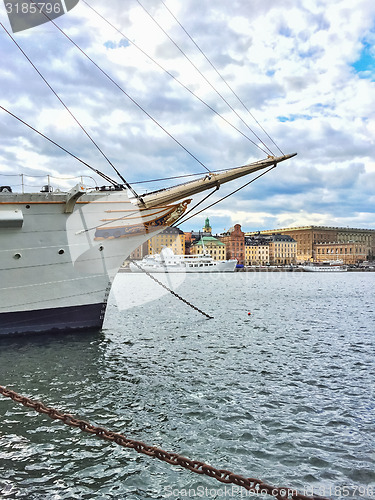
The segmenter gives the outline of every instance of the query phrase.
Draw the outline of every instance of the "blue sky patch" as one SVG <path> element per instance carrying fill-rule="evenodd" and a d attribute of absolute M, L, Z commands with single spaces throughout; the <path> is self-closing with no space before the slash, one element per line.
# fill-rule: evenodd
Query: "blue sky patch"
<path fill-rule="evenodd" d="M 123 39 L 118 43 L 116 43 L 110 40 L 106 41 L 104 44 L 105 47 L 109 49 L 115 49 L 121 47 L 126 47 L 130 45 L 130 44 L 127 40 Z"/>
<path fill-rule="evenodd" d="M 292 37 L 292 33 L 291 29 L 287 26 L 286 25 L 282 25 L 279 29 L 279 34 L 281 35 L 289 38 Z"/>
<path fill-rule="evenodd" d="M 114 49 L 116 48 L 116 44 L 114 42 L 110 41 L 106 41 L 104 44 L 105 47 L 109 49 Z"/>
<path fill-rule="evenodd" d="M 369 42 L 363 42 L 363 48 L 361 52 L 360 57 L 356 62 L 351 65 L 358 74 L 360 78 L 367 78 L 373 80 L 375 79 L 375 55 L 373 47 Z"/>
<path fill-rule="evenodd" d="M 285 116 L 279 116 L 277 117 L 278 121 L 283 122 L 291 121 L 292 122 L 301 119 L 307 120 L 311 120 L 313 118 L 309 115 L 297 114 L 291 114 L 293 115 Z"/>

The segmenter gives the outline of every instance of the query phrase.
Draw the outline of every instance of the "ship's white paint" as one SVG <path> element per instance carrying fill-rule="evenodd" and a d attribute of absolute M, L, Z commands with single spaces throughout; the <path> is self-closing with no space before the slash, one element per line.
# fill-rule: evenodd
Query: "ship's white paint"
<path fill-rule="evenodd" d="M 28 311 L 36 311 L 94 304 L 104 304 L 112 281 L 123 261 L 133 250 L 152 236 L 163 230 L 166 225 L 144 227 L 150 222 L 171 212 L 169 224 L 183 212 L 179 205 L 167 205 L 158 210 L 152 209 L 140 210 L 138 206 L 130 204 L 126 191 L 85 194 L 80 198 L 71 214 L 64 212 L 67 193 L 0 194 L 0 219 L 7 220 L 7 227 L 0 227 L 0 321 L 4 320 L 3 314 Z M 105 237 L 98 235 L 98 229 L 102 228 L 112 234 L 115 229 L 120 227 L 125 231 L 135 227 L 135 232 L 127 235 Z M 18 217 L 9 217 L 16 212 Z M 0 323 L 0 334 L 3 327 Z M 22 219 L 22 225 L 18 222 Z"/>

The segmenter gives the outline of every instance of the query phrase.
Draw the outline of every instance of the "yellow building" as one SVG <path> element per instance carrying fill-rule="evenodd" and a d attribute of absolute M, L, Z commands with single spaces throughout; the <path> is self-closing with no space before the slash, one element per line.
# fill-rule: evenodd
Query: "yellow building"
<path fill-rule="evenodd" d="M 288 265 L 296 263 L 297 243 L 295 240 L 288 235 L 277 234 L 267 235 L 257 233 L 252 236 L 245 236 L 245 258 L 248 263 L 244 265 Z"/>
<path fill-rule="evenodd" d="M 271 265 L 288 265 L 296 263 L 297 243 L 293 238 L 288 235 L 275 234 L 270 237 L 269 250 L 269 260 Z"/>
<path fill-rule="evenodd" d="M 191 255 L 205 254 L 209 254 L 214 260 L 226 260 L 226 249 L 225 244 L 220 241 L 216 238 L 211 236 L 203 236 L 198 240 L 191 245 L 190 250 Z"/>
<path fill-rule="evenodd" d="M 162 248 L 167 247 L 171 249 L 175 255 L 185 255 L 185 236 L 184 232 L 177 228 L 173 227 L 167 227 L 164 231 L 153 237 L 147 242 L 149 255 L 156 254 L 160 254 Z"/>
<path fill-rule="evenodd" d="M 269 243 L 264 241 L 253 241 L 245 239 L 245 259 L 244 266 L 264 265 L 262 266 L 270 264 L 269 247 Z"/>
<path fill-rule="evenodd" d="M 332 260 L 337 260 L 341 261 L 346 265 L 352 265 L 366 260 L 370 250 L 368 246 L 363 243 L 346 242 L 348 243 L 320 243 L 315 245 L 315 261 L 322 262 Z"/>

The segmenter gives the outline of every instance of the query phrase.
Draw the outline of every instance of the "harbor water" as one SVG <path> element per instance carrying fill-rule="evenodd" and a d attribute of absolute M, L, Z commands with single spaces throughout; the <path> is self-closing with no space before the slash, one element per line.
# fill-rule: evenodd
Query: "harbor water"
<path fill-rule="evenodd" d="M 259 273 L 200 274 L 156 276 L 169 287 L 214 318 L 209 320 L 161 288 L 146 275 L 123 273 L 117 276 L 108 307 L 103 331 L 51 336 L 0 338 L 0 384 L 59 410 L 126 436 L 244 476 L 258 478 L 272 485 L 294 488 L 307 495 L 315 494 L 332 498 L 375 499 L 375 273 Z M 81 432 L 24 407 L 0 395 L 0 498 L 36 500 L 84 499 L 109 499 L 266 498 L 168 464 Z"/>

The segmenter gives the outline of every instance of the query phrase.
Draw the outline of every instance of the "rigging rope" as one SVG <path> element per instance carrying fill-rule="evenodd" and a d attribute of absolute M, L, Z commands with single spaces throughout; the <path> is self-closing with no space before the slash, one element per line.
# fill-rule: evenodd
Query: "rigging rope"
<path fill-rule="evenodd" d="M 30 399 L 0 385 L 0 394 L 37 412 L 45 415 L 54 420 L 60 420 L 63 424 L 80 429 L 81 431 L 94 435 L 99 438 L 115 443 L 126 448 L 132 449 L 138 453 L 144 454 L 150 457 L 158 459 L 171 465 L 179 466 L 197 474 L 211 477 L 224 484 L 232 484 L 238 486 L 256 494 L 262 495 L 266 494 L 278 500 L 330 500 L 320 496 L 308 496 L 300 494 L 296 489 L 275 487 L 255 478 L 246 478 L 224 469 L 217 469 L 201 461 L 192 460 L 173 452 L 169 452 L 159 448 L 145 444 L 144 442 L 131 439 L 121 434 L 99 427 L 93 425 L 86 421 L 75 418 L 70 414 L 64 413 L 52 407 L 48 407 L 41 402 Z"/>
<path fill-rule="evenodd" d="M 184 223 L 204 211 L 219 203 L 225 199 L 231 196 L 261 177 L 269 172 L 273 169 L 276 168 L 277 164 L 274 164 L 274 165 L 251 180 L 235 190 L 208 206 L 200 210 L 200 211 L 184 220 L 180 221 L 180 223 Z"/>
<path fill-rule="evenodd" d="M 132 184 L 141 184 L 171 180 L 190 177 L 201 175 L 207 175 L 206 172 L 196 172 L 198 173 L 180 175 L 178 176 L 173 176 L 162 178 L 139 181 L 132 182 Z M 223 168 L 225 169 L 210 170 L 210 174 L 222 172 L 224 172 L 228 170 L 228 168 Z"/>
<path fill-rule="evenodd" d="M 0 109 L 1 109 L 26 126 L 38 134 L 42 137 L 56 146 L 96 173 L 115 186 L 118 185 L 117 183 L 105 174 L 100 171 L 96 169 L 62 146 L 44 134 L 10 111 L 6 108 L 0 105 Z M 205 175 L 205 172 L 200 172 L 193 174 L 188 174 L 179 176 L 175 176 L 163 178 L 140 181 L 133 182 L 132 184 L 139 184 L 170 180 L 189 177 L 201 175 Z M 6 176 L 18 176 L 24 174 L 0 174 Z M 209 171 L 212 173 L 228 170 L 226 169 L 220 169 L 222 170 Z M 45 177 L 45 175 L 33 175 L 32 177 Z"/>
<path fill-rule="evenodd" d="M 42 137 L 50 142 L 71 156 L 90 169 L 103 178 L 108 182 L 109 182 L 115 186 L 119 184 L 113 180 L 105 174 L 96 169 L 75 155 L 65 148 L 54 141 L 44 134 L 39 131 L 4 107 L 0 105 L 0 109 L 1 109 L 29 128 L 38 134 Z"/>
<path fill-rule="evenodd" d="M 201 204 L 205 201 L 211 196 L 220 188 L 220 184 L 218 183 L 213 191 L 206 196 L 200 201 L 186 212 L 181 215 L 170 227 L 176 227 L 177 223 L 181 221 L 186 215 L 190 213 Z"/>
<path fill-rule="evenodd" d="M 199 51 L 210 65 L 216 73 L 228 88 L 237 99 L 243 107 L 254 120 L 261 129 L 283 156 L 283 152 L 276 143 L 270 136 L 264 128 L 259 122 L 248 108 L 243 101 L 233 89 L 211 61 L 200 47 L 168 7 L 163 0 L 160 0 L 166 9 L 178 24 Z M 261 141 L 264 146 L 267 147 L 265 143 L 255 134 L 257 138 Z"/>
<path fill-rule="evenodd" d="M 128 38 L 125 34 L 103 16 L 95 9 L 85 0 L 81 1 L 110 26 L 124 38 L 128 42 L 132 45 L 149 59 L 170 77 L 215 114 L 240 134 L 258 148 L 264 153 L 268 155 L 270 153 L 272 154 L 268 147 L 263 143 L 267 151 L 259 147 L 259 145 L 250 138 L 228 120 L 202 99 L 190 89 L 169 71 L 165 68 L 152 57 L 148 54 L 139 46 L 132 40 Z M 258 138 L 261 143 L 261 139 Z"/>
<path fill-rule="evenodd" d="M 196 176 L 201 175 L 206 175 L 206 172 L 197 172 L 199 173 L 188 174 L 176 176 L 174 176 L 162 178 L 139 181 L 132 182 L 132 184 L 142 184 L 147 183 L 158 182 L 167 180 L 171 180 L 183 178 Z M 219 172 L 217 171 L 212 171 L 212 170 L 209 172 Z M 226 170 L 228 169 L 223 169 Z"/>
<path fill-rule="evenodd" d="M 65 103 L 60 97 L 54 89 L 49 83 L 30 58 L 21 47 L 14 38 L 8 31 L 2 23 L 0 24 L 7 34 L 17 47 L 48 87 L 81 129 L 92 143 L 106 160 L 109 164 L 126 186 L 132 193 L 135 197 L 139 196 L 137 194 L 102 150 L 83 126 Z"/>
<path fill-rule="evenodd" d="M 273 155 L 272 151 L 268 147 L 249 126 L 231 105 L 217 89 L 211 83 L 187 55 L 164 29 L 141 3 L 140 0 L 136 0 L 137 2 L 151 19 L 181 53 L 189 62 L 198 73 L 204 80 L 214 91 L 241 121 L 255 136 L 263 145 L 267 150 L 266 151 L 253 141 L 246 136 L 250 141 L 266 154 L 270 154 Z M 241 133 L 238 129 L 236 129 Z"/>
<path fill-rule="evenodd" d="M 73 44 L 95 67 L 112 83 L 139 109 L 159 127 L 166 134 L 188 154 L 204 168 L 208 171 L 210 170 L 180 142 L 148 112 L 119 85 L 115 80 L 92 59 L 78 44 L 57 25 L 53 19 L 49 17 L 43 9 L 39 7 L 37 3 L 32 0 L 28 0 L 38 8 L 41 13 L 55 26 L 57 30 Z"/>

